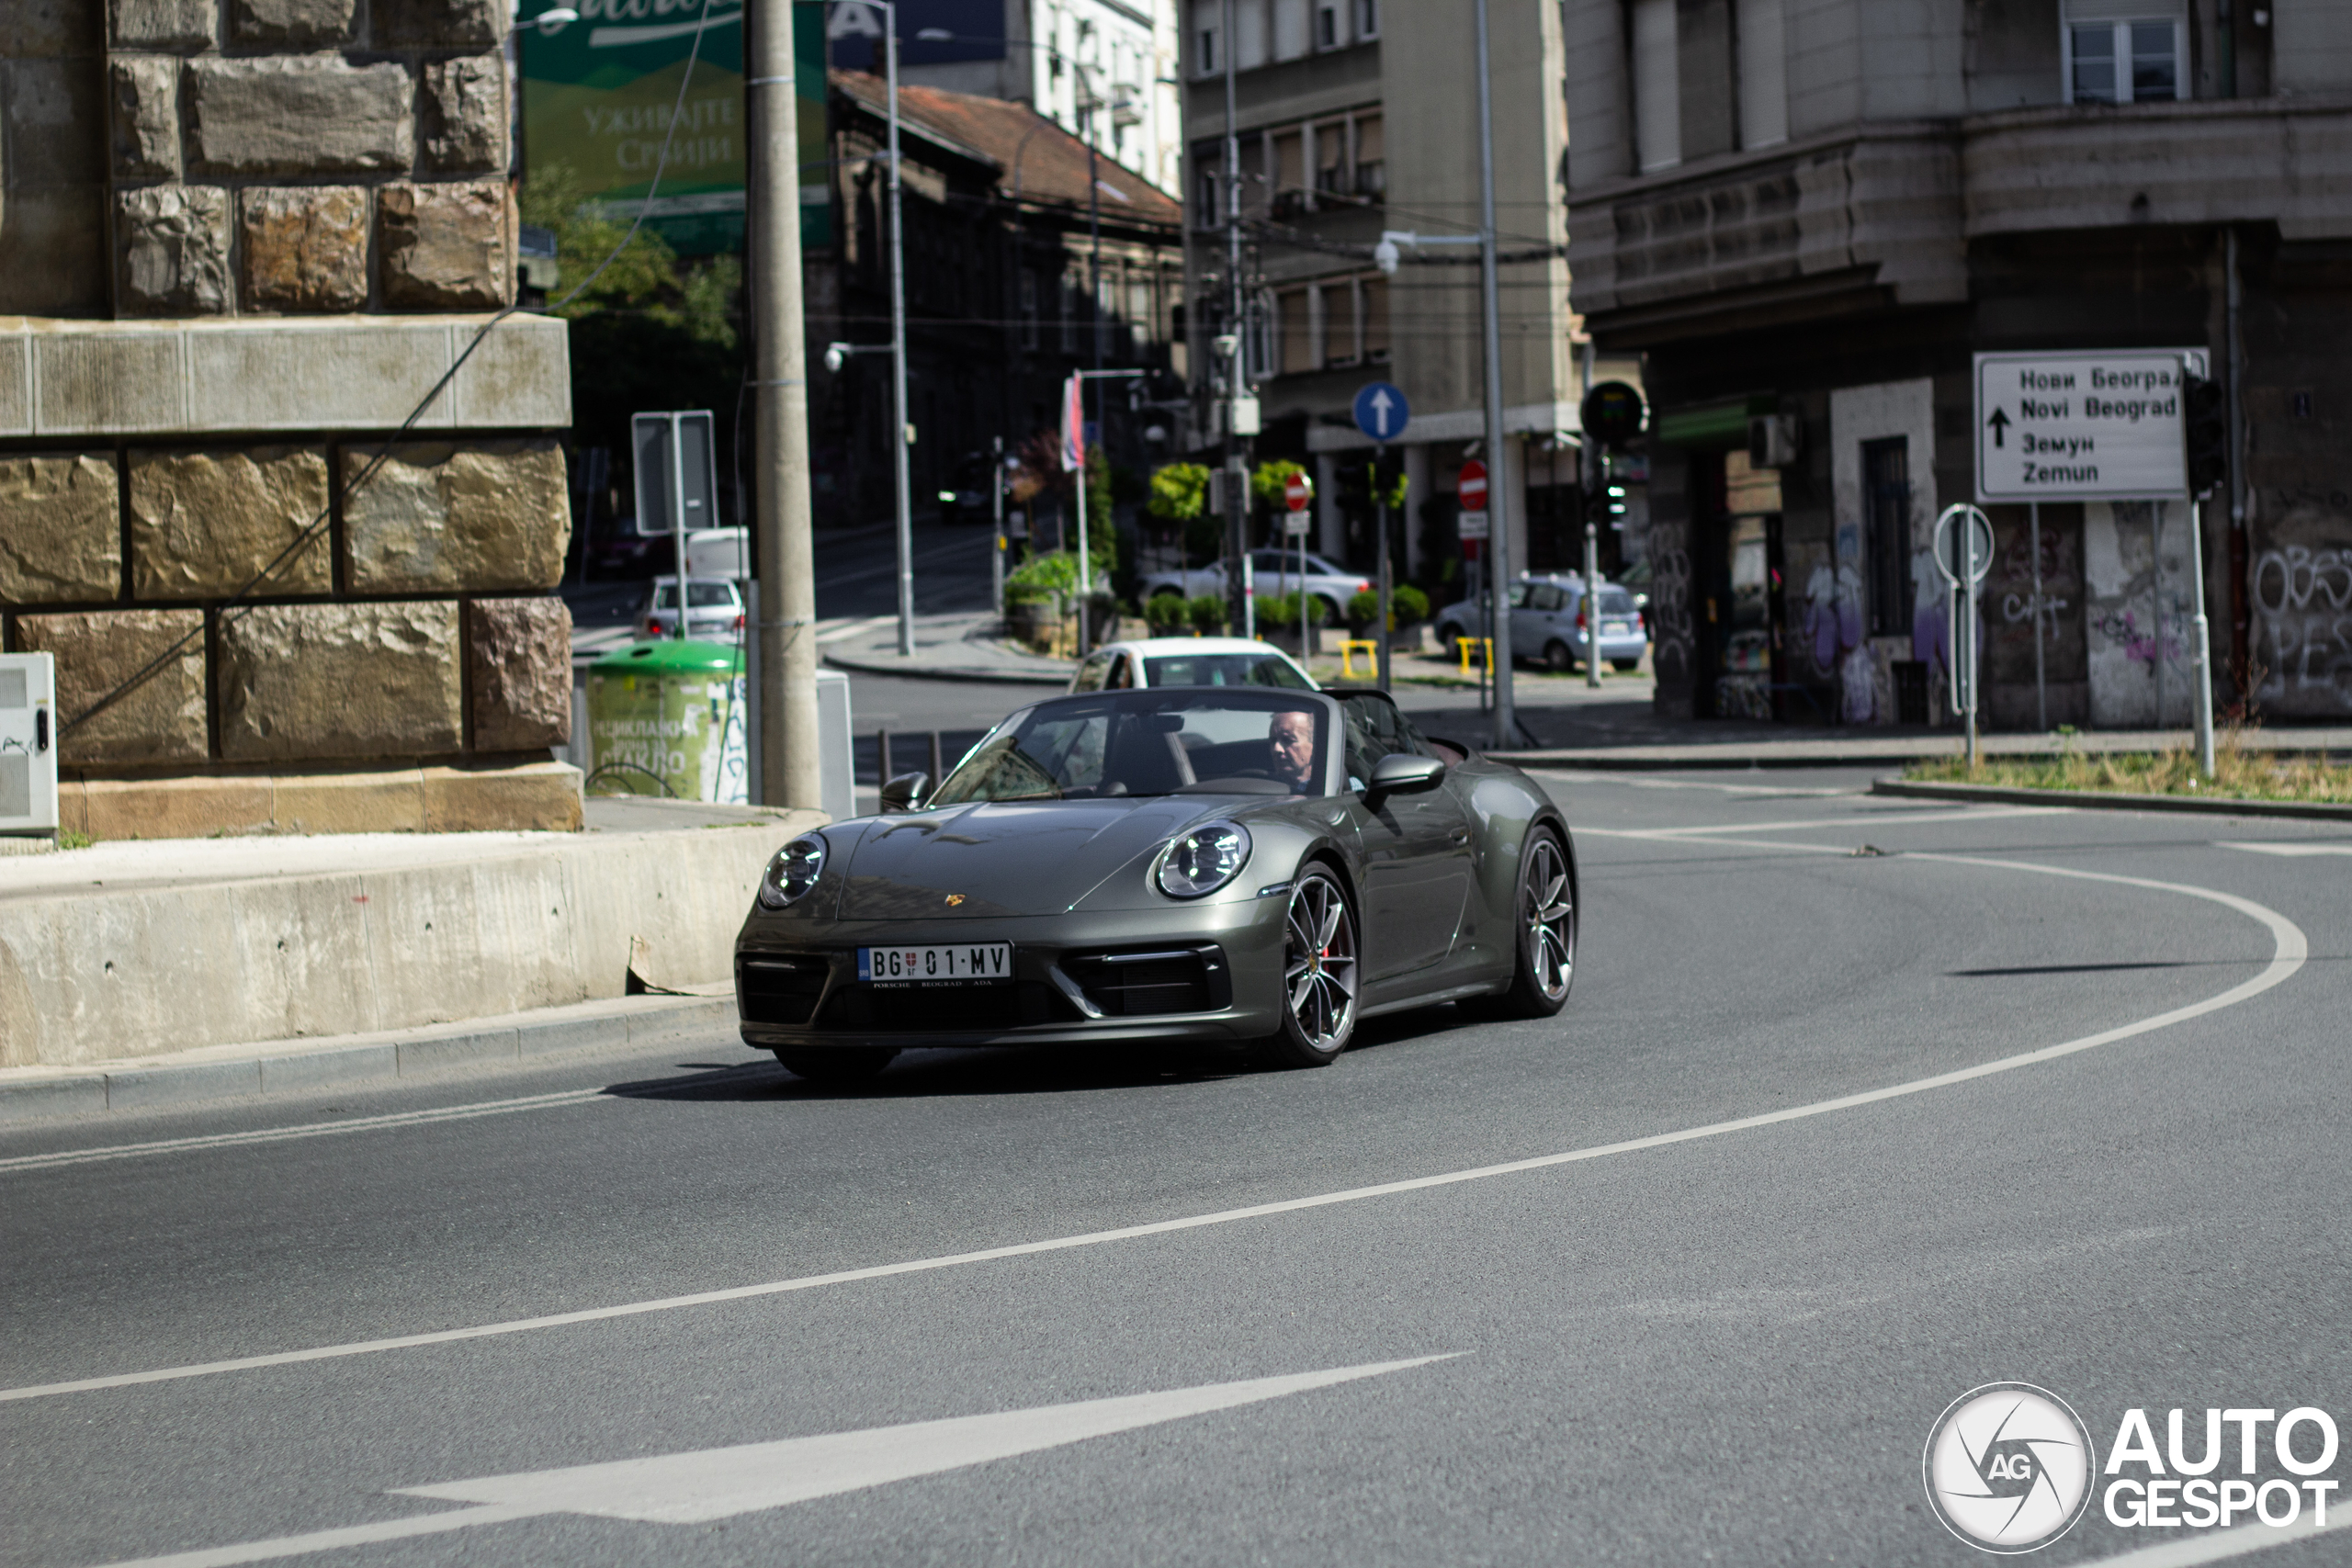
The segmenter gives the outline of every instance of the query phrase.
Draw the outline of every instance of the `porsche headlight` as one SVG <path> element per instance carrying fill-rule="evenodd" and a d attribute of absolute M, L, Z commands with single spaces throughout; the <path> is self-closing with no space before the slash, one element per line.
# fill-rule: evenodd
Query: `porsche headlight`
<path fill-rule="evenodd" d="M 1170 844 L 1160 856 L 1154 877 L 1160 891 L 1172 897 L 1193 898 L 1208 895 L 1230 882 L 1247 862 L 1252 846 L 1249 834 L 1238 824 L 1221 822 L 1196 829 Z"/>
<path fill-rule="evenodd" d="M 827 853 L 827 844 L 820 835 L 808 834 L 790 841 L 773 857 L 763 874 L 758 897 L 761 906 L 778 910 L 798 900 L 812 889 L 821 875 Z"/>

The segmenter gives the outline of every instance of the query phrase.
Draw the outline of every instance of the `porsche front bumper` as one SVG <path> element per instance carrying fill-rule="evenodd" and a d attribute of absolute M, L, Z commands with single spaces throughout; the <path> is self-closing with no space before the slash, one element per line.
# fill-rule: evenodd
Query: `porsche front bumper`
<path fill-rule="evenodd" d="M 1279 1028 L 1285 897 L 1272 892 L 1262 897 L 1119 911 L 989 919 L 825 921 L 774 916 L 756 908 L 737 941 L 735 977 L 741 1038 L 757 1049 L 967 1047 L 1015 1044 L 1083 1044 L 1151 1041 L 1237 1042 L 1262 1037 Z M 1013 979 L 994 985 L 862 984 L 857 980 L 857 948 L 1002 942 L 1012 945 Z"/>

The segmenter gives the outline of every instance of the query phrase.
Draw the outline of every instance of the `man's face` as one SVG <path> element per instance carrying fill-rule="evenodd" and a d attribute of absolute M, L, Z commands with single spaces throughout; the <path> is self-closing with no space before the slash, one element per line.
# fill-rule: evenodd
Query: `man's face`
<path fill-rule="evenodd" d="M 1311 787 L 1315 759 L 1313 716 L 1297 711 L 1277 715 L 1271 725 L 1270 737 L 1275 778 L 1297 789 Z"/>

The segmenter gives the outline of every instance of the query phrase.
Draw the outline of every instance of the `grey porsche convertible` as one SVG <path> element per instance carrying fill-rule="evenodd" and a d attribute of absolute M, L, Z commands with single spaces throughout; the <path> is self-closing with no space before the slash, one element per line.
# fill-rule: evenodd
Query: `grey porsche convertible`
<path fill-rule="evenodd" d="M 1023 1044 L 1089 1045 L 1169 1040 L 1247 1043 L 1266 1066 L 1319 1066 L 1338 1057 L 1363 1017 L 1453 1000 L 1499 1016 L 1548 1017 L 1564 1006 L 1572 982 L 1577 920 L 1576 859 L 1568 829 L 1544 792 L 1516 769 L 1423 734 L 1378 690 L 1204 686 L 1090 692 L 1037 703 L 1007 717 L 939 782 L 907 774 L 884 786 L 881 815 L 842 821 L 792 840 L 773 857 L 736 945 L 741 1038 L 812 1080 L 872 1075 L 906 1048 Z"/>

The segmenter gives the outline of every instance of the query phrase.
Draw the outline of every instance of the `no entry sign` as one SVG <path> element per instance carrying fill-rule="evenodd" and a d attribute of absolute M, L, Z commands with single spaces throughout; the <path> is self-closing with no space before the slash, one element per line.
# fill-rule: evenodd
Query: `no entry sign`
<path fill-rule="evenodd" d="M 1304 472 L 1294 472 L 1285 479 L 1284 499 L 1287 509 L 1294 513 L 1304 512 L 1311 502 L 1313 492 L 1312 483 Z"/>
<path fill-rule="evenodd" d="M 1472 459 L 1462 464 L 1457 480 L 1458 537 L 1466 540 L 1485 539 L 1488 531 L 1488 509 L 1487 472 L 1481 460 Z"/>

